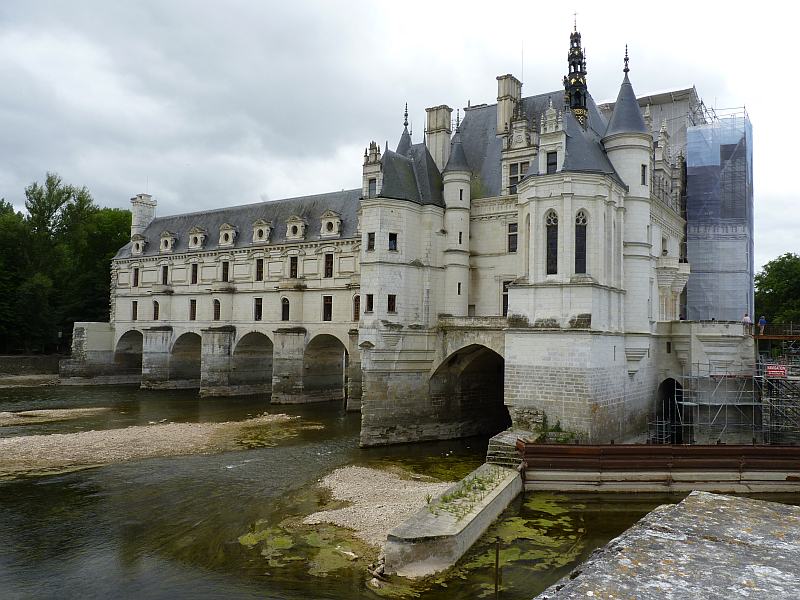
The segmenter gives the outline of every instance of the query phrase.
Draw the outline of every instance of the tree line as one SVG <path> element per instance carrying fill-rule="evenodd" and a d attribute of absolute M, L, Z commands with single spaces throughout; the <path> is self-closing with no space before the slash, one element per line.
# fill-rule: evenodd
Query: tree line
<path fill-rule="evenodd" d="M 56 173 L 47 173 L 43 185 L 35 181 L 25 189 L 25 213 L 15 211 L 11 203 L 0 198 L 0 353 L 67 351 L 74 321 L 107 321 L 109 317 L 110 260 L 130 238 L 131 211 L 98 207 L 87 188 L 65 184 Z"/>

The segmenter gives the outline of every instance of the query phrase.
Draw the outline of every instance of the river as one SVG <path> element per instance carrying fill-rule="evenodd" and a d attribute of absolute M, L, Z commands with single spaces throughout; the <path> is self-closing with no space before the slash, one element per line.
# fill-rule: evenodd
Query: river
<path fill-rule="evenodd" d="M 0 390 L 0 412 L 52 408 L 107 407 L 111 410 L 89 417 L 67 421 L 0 428 L 0 437 L 110 429 L 162 421 L 197 422 L 240 420 L 265 412 L 293 414 L 325 426 L 266 447 L 255 447 L 219 454 L 141 460 L 55 475 L 0 481 L 0 598 L 135 598 L 139 599 L 194 598 L 346 599 L 379 597 L 367 587 L 363 563 L 343 564 L 322 561 L 318 536 L 304 535 L 304 542 L 290 539 L 281 548 L 241 544 L 240 538 L 250 531 L 279 526 L 288 519 L 317 511 L 325 499 L 315 482 L 335 468 L 351 464 L 378 467 L 399 467 L 440 478 L 459 478 L 483 462 L 487 439 L 475 439 L 363 449 L 358 448 L 359 415 L 345 412 L 339 404 L 271 406 L 263 399 L 199 399 L 194 391 L 149 391 L 120 387 L 42 387 Z M 449 575 L 414 585 L 389 587 L 382 592 L 395 597 L 448 598 L 493 597 L 495 542 L 499 538 L 503 600 L 530 599 L 665 499 L 538 494 L 519 498 Z"/>

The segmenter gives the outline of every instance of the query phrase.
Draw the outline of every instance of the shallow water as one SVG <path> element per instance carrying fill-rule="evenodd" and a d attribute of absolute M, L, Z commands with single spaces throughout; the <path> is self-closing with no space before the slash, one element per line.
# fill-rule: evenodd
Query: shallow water
<path fill-rule="evenodd" d="M 260 527 L 278 527 L 284 521 L 316 511 L 326 500 L 314 483 L 341 465 L 400 466 L 421 473 L 455 480 L 482 463 L 487 440 L 470 440 L 409 445 L 365 450 L 358 448 L 359 415 L 345 413 L 341 405 L 271 406 L 263 399 L 199 399 L 194 392 L 141 391 L 133 388 L 49 387 L 0 391 L 0 411 L 103 406 L 113 409 L 103 415 L 55 423 L 0 428 L 0 436 L 69 432 L 122 427 L 165 419 L 180 422 L 240 420 L 263 412 L 287 412 L 324 425 L 324 429 L 306 431 L 277 445 L 213 455 L 150 459 L 54 476 L 0 482 L 0 598 L 218 598 L 341 599 L 378 597 L 366 588 L 362 561 L 342 565 L 312 543 L 297 544 L 283 552 L 283 560 L 258 545 L 249 547 L 239 542 L 241 536 Z M 403 589 L 390 586 L 389 591 L 426 598 L 493 597 L 495 538 L 501 538 L 502 599 L 528 599 L 565 574 L 592 550 L 615 536 L 664 499 L 603 499 L 563 495 L 536 495 L 518 499 L 472 551 L 445 577 Z"/>

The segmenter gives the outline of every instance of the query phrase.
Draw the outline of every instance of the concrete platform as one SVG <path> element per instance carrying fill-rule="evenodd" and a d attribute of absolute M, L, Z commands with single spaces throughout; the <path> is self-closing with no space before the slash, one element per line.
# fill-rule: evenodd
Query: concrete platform
<path fill-rule="evenodd" d="M 536 597 L 540 600 L 564 600 L 592 598 L 634 598 L 640 600 L 703 599 L 707 600 L 741 598 L 772 600 L 800 598 L 800 508 L 783 504 L 694 491 L 679 504 L 659 506 L 631 528 L 599 550 L 569 575 Z"/>

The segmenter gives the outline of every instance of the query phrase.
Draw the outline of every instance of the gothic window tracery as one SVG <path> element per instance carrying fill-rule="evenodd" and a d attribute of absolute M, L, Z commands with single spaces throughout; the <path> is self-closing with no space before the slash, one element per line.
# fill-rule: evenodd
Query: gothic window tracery
<path fill-rule="evenodd" d="M 587 226 L 588 220 L 585 212 L 582 210 L 577 213 L 575 220 L 575 274 L 586 274 L 586 262 Z"/>
<path fill-rule="evenodd" d="M 546 233 L 546 275 L 557 274 L 558 268 L 558 215 L 553 211 L 549 211 L 545 217 Z"/>

